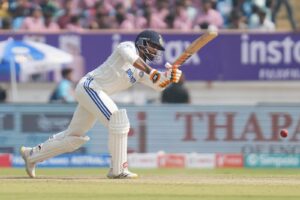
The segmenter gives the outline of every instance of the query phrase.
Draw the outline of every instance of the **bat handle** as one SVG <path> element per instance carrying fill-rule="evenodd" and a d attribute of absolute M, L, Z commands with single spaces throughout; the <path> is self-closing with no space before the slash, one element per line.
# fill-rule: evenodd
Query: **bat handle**
<path fill-rule="evenodd" d="M 169 69 L 174 68 L 178 68 L 181 66 L 179 65 L 173 65 L 168 62 L 165 63 L 165 68 Z"/>
<path fill-rule="evenodd" d="M 164 66 L 165 66 L 165 68 L 169 69 L 173 67 L 169 62 L 166 62 Z"/>

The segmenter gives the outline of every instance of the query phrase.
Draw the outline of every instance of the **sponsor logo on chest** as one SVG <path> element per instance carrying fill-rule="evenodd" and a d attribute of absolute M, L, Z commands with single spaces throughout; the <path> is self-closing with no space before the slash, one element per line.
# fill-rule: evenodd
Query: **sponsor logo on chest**
<path fill-rule="evenodd" d="M 129 70 L 126 70 L 126 72 L 128 76 L 131 83 L 134 84 L 136 82 L 136 78 L 135 78 L 133 73 L 131 69 L 127 69 Z"/>

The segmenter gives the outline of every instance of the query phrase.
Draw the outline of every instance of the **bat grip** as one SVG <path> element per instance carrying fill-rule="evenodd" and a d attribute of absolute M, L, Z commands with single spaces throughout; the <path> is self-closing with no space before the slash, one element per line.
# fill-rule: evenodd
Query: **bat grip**
<path fill-rule="evenodd" d="M 168 62 L 165 63 L 165 68 L 169 69 L 174 68 L 179 68 L 180 66 L 179 65 L 175 66 L 177 65 L 172 65 Z"/>

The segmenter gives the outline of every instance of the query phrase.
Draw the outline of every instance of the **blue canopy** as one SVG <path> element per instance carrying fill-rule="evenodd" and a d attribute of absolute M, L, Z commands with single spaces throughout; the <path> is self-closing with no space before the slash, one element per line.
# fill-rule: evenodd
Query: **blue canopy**
<path fill-rule="evenodd" d="M 20 70 L 20 66 L 21 60 L 25 61 L 23 62 L 36 60 L 36 61 L 44 59 L 45 55 L 42 52 L 24 41 L 19 41 L 11 39 L 5 41 L 5 45 L 1 45 L 2 49 L 0 50 L 1 54 L 0 55 L 0 74 L 4 74 L 4 73 L 8 75 L 10 72 L 11 62 L 15 62 L 14 63 L 16 69 L 16 73 L 18 74 Z M 24 58 L 22 60 L 18 59 L 19 56 L 20 59 L 20 56 Z"/>

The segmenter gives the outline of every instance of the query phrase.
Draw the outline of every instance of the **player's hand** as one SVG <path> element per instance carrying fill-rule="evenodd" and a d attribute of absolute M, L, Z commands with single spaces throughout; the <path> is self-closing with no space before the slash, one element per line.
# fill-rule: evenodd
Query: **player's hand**
<path fill-rule="evenodd" d="M 163 75 L 164 79 L 164 80 L 159 83 L 159 86 L 163 88 L 170 84 L 171 82 L 174 83 L 178 83 L 182 74 L 182 71 L 178 69 L 178 66 L 173 66 L 169 63 L 167 62 L 165 65 L 166 70 Z"/>
<path fill-rule="evenodd" d="M 150 75 L 150 79 L 154 84 L 157 83 L 158 83 L 159 87 L 164 88 L 171 83 L 178 83 L 182 74 L 182 71 L 178 69 L 179 68 L 171 65 L 172 64 L 167 63 L 165 64 L 166 70 L 167 71 L 161 72 L 155 69 L 152 69 L 149 75 Z"/>
<path fill-rule="evenodd" d="M 170 64 L 170 63 L 167 62 L 165 65 L 165 67 L 167 70 L 166 72 L 169 80 L 174 83 L 178 83 L 182 74 L 182 72 L 183 71 L 179 70 L 179 66 L 175 66 Z"/>
<path fill-rule="evenodd" d="M 167 79 L 168 79 L 173 83 L 178 83 L 182 74 L 182 71 L 180 70 L 176 67 L 171 67 L 173 68 L 169 69 L 164 73 L 166 73 Z"/>

